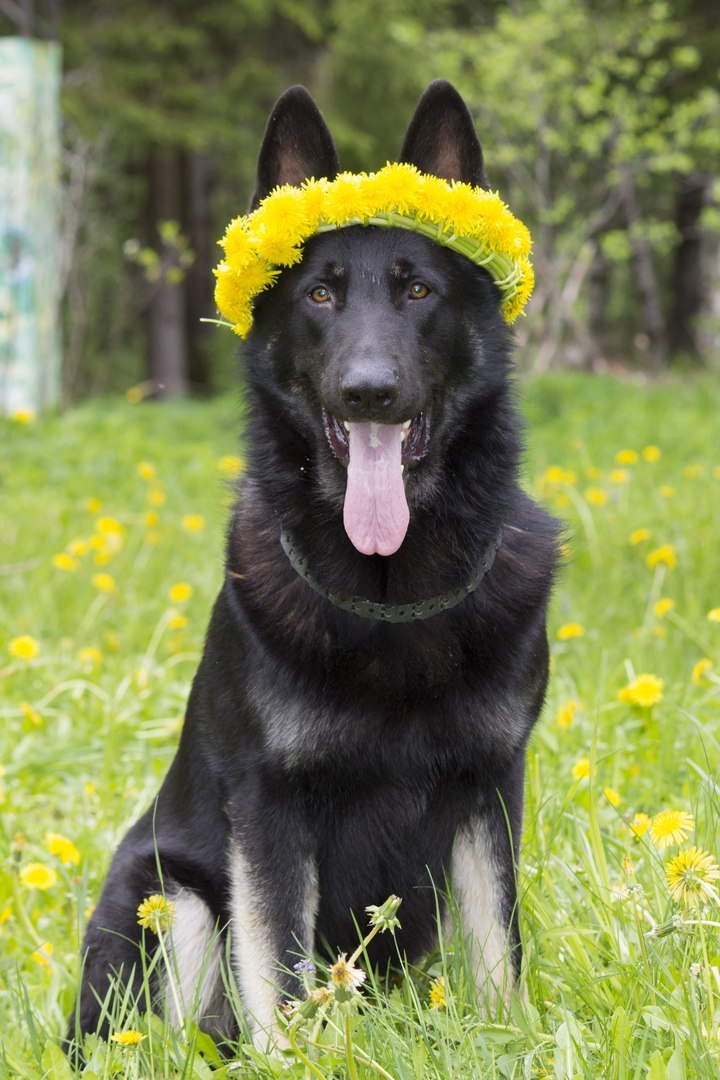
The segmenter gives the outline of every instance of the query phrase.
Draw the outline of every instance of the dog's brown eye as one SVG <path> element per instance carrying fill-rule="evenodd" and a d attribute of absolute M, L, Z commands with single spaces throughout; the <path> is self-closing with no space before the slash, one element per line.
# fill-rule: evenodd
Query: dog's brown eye
<path fill-rule="evenodd" d="M 424 282 L 416 281 L 410 286 L 409 293 L 409 297 L 412 299 L 423 299 L 430 293 L 430 289 Z"/>
<path fill-rule="evenodd" d="M 309 294 L 310 299 L 319 304 L 328 302 L 331 298 L 331 292 L 325 287 L 320 285 L 313 288 Z"/>

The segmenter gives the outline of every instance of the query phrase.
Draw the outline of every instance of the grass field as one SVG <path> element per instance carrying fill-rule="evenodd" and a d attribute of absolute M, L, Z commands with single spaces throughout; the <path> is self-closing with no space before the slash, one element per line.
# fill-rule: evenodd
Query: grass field
<path fill-rule="evenodd" d="M 522 386 L 522 403 L 529 425 L 525 485 L 568 523 L 564 563 L 551 614 L 552 677 L 547 704 L 530 749 L 521 881 L 526 993 L 504 1018 L 482 1019 L 464 974 L 463 949 L 453 942 L 392 988 L 371 984 L 344 1006 L 332 1001 L 294 1031 L 295 1052 L 267 1059 L 246 1047 L 226 1061 L 191 1024 L 174 1033 L 161 1020 L 117 1013 L 115 1033 L 138 1031 L 138 1045 L 91 1042 L 85 1077 L 240 1076 L 446 1078 L 599 1078 L 666 1080 L 720 1075 L 720 876 L 720 543 L 720 386 L 711 379 L 643 386 L 578 376 L 552 376 Z M 103 400 L 43 422 L 3 422 L 0 478 L 0 1076 L 61 1078 L 71 1073 L 56 1045 L 72 1006 L 81 936 L 117 841 L 151 800 L 171 759 L 214 595 L 219 586 L 229 482 L 243 463 L 238 403 L 224 400 L 157 406 Z"/>

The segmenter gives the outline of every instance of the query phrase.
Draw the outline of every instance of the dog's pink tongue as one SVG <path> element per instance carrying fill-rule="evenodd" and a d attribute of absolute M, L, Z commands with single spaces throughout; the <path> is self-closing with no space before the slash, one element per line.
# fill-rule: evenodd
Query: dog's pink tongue
<path fill-rule="evenodd" d="M 409 511 L 405 495 L 401 459 L 403 424 L 349 423 L 349 460 L 344 508 L 344 526 L 353 545 L 364 554 L 391 555 L 399 549 L 405 536 L 409 522 Z"/>

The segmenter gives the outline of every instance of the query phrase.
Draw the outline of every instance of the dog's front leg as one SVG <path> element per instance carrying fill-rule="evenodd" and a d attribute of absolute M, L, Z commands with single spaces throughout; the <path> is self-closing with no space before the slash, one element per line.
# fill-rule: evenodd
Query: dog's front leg
<path fill-rule="evenodd" d="M 452 854 L 451 880 L 462 932 L 467 942 L 480 1002 L 493 1015 L 500 1001 L 506 1005 L 520 971 L 521 949 L 517 912 L 516 868 L 522 822 L 524 757 L 520 755 L 471 820 L 459 829 L 454 842 Z"/>
<path fill-rule="evenodd" d="M 296 992 L 299 984 L 291 968 L 300 956 L 311 956 L 319 898 L 317 866 L 311 844 L 298 815 L 281 813 L 279 806 L 266 806 L 261 813 L 234 829 L 229 849 L 230 923 L 232 962 L 236 982 L 252 1028 L 256 1045 L 263 1048 L 270 1042 L 279 1042 L 275 1010 L 282 999 Z"/>

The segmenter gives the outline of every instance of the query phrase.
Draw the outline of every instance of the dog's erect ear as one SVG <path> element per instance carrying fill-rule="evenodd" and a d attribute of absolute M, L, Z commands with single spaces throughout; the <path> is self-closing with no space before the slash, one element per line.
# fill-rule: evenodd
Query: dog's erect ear
<path fill-rule="evenodd" d="M 456 89 L 447 81 L 439 79 L 431 82 L 421 97 L 407 130 L 399 160 L 414 165 L 423 172 L 448 180 L 457 180 L 487 189 L 488 183 L 485 176 L 482 151 L 469 110 Z"/>
<path fill-rule="evenodd" d="M 290 88 L 278 99 L 269 118 L 258 160 L 257 185 L 251 204 L 251 210 L 276 186 L 286 184 L 299 185 L 308 177 L 332 179 L 338 172 L 339 164 L 333 139 L 317 106 L 306 89 L 298 85 Z"/>

